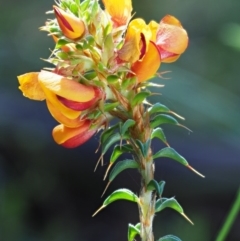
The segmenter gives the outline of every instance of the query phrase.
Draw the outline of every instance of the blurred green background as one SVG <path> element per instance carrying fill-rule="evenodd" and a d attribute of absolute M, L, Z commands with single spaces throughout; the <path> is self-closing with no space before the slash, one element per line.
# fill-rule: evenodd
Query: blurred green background
<path fill-rule="evenodd" d="M 44 14 L 55 3 L 51 0 L 27 0 L 15 1 L 0 0 L 0 241 L 76 241 L 111 240 L 120 241 L 127 240 L 127 223 L 138 223 L 138 209 L 133 203 L 115 202 L 92 219 L 91 216 L 103 201 L 100 196 L 106 184 L 102 179 L 106 166 L 101 167 L 93 174 L 93 170 L 99 155 L 94 153 L 98 145 L 98 135 L 82 146 L 73 150 L 68 150 L 56 145 L 52 140 L 51 132 L 56 123 L 48 113 L 45 103 L 31 101 L 23 97 L 19 90 L 16 76 L 27 72 L 38 71 L 48 64 L 39 58 L 47 58 L 53 45 L 52 39 L 43 32 L 38 31 L 48 17 Z M 162 64 L 161 71 L 172 71 L 164 75 L 167 79 L 159 79 L 155 81 L 166 85 L 161 91 L 162 95 L 155 98 L 186 118 L 185 124 L 194 132 L 189 133 L 183 129 L 172 126 L 164 126 L 170 144 L 189 161 L 192 166 L 207 176 L 204 180 L 171 160 L 157 160 L 156 165 L 156 174 L 158 179 L 166 180 L 165 196 L 176 196 L 188 216 L 194 221 L 195 225 L 191 226 L 179 215 L 171 210 L 166 210 L 156 216 L 154 226 L 156 238 L 171 233 L 177 235 L 184 241 L 214 241 L 217 234 L 233 201 L 240 182 L 240 50 L 240 1 L 236 0 L 201 1 L 195 0 L 134 0 L 133 4 L 137 16 L 143 16 L 148 22 L 152 19 L 159 21 L 166 13 L 178 17 L 189 34 L 190 40 L 189 47 L 185 54 L 174 64 Z M 120 175 L 110 187 L 107 194 L 120 187 L 130 188 L 137 193 L 140 187 L 138 174 L 133 171 L 127 171 Z M 226 241 L 240 241 L 240 220 L 239 215 Z M 154 150 L 162 146 L 156 141 Z M 109 155 L 105 159 L 106 163 Z"/>

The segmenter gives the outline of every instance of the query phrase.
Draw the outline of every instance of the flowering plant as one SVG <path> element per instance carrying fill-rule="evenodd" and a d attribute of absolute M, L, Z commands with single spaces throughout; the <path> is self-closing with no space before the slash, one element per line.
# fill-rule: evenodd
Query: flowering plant
<path fill-rule="evenodd" d="M 201 176 L 203 176 L 189 165 L 185 158 L 172 148 L 168 143 L 162 128 L 162 124 L 172 124 L 186 128 L 177 121 L 183 118 L 161 103 L 150 104 L 146 99 L 154 94 L 147 87 L 162 87 L 164 86 L 148 81 L 154 77 L 161 76 L 157 72 L 162 63 L 170 63 L 176 61 L 188 46 L 188 35 L 178 19 L 170 15 L 164 16 L 159 23 L 152 21 L 148 24 L 141 18 L 132 19 L 132 5 L 131 0 L 103 0 L 104 11 L 97 0 L 60 0 L 49 13 L 53 13 L 56 19 L 48 20 L 42 30 L 47 31 L 56 43 L 51 55 L 46 61 L 55 66 L 38 72 L 33 72 L 18 76 L 21 92 L 28 98 L 41 101 L 46 100 L 47 107 L 52 116 L 59 124 L 53 129 L 52 134 L 56 143 L 68 148 L 73 148 L 83 144 L 97 132 L 102 129 L 100 138 L 101 150 L 100 162 L 110 147 L 114 146 L 105 177 L 109 179 L 107 188 L 117 175 L 126 169 L 133 168 L 138 170 L 142 178 L 140 191 L 138 195 L 125 188 L 117 190 L 107 197 L 100 208 L 96 211 L 94 215 L 114 201 L 122 199 L 135 202 L 139 209 L 140 223 L 133 225 L 129 223 L 128 232 L 128 241 L 134 240 L 136 235 L 140 236 L 142 241 L 153 241 L 154 237 L 152 229 L 152 225 L 155 214 L 166 208 L 172 208 L 191 222 L 175 198 L 167 198 L 162 196 L 165 183 L 154 179 L 154 162 L 157 158 L 164 157 L 173 159 Z M 155 137 L 167 146 L 154 153 L 151 148 L 151 143 Z M 168 235 L 159 239 L 159 241 L 181 240 L 173 235 Z M 116 162 L 124 153 L 130 153 L 131 158 Z M 117 120 L 115 125 L 111 124 L 113 119 Z"/>

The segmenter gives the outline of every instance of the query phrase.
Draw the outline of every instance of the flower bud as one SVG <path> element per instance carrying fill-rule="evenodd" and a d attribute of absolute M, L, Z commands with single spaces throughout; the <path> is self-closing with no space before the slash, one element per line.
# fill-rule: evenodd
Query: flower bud
<path fill-rule="evenodd" d="M 61 9 L 56 6 L 53 6 L 54 11 L 56 18 L 64 36 L 72 40 L 75 40 L 81 38 L 85 32 L 85 26 L 83 21 L 72 14 L 70 14 Z"/>

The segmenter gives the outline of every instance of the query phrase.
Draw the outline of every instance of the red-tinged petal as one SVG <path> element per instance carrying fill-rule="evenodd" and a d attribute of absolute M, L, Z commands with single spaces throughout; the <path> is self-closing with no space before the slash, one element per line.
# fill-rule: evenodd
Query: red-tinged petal
<path fill-rule="evenodd" d="M 132 7 L 132 1 L 130 0 L 103 0 L 104 5 L 106 9 L 109 14 L 110 15 L 115 27 L 118 27 L 127 24 L 131 17 Z"/>
<path fill-rule="evenodd" d="M 85 121 L 85 122 L 83 125 L 76 128 L 69 128 L 63 125 L 59 125 L 54 128 L 52 133 L 53 135 L 53 137 L 56 143 L 63 146 L 67 148 L 74 148 L 81 145 L 87 141 L 95 134 L 96 130 L 89 130 L 90 126 L 90 121 Z"/>
<path fill-rule="evenodd" d="M 46 102 L 47 104 L 48 109 L 51 114 L 55 120 L 64 125 L 68 127 L 73 128 L 80 126 L 84 123 L 83 122 L 80 118 L 79 116 L 75 119 L 70 119 L 68 118 L 59 111 L 59 109 L 55 108 L 55 106 L 51 104 L 51 102 L 47 100 Z"/>
<path fill-rule="evenodd" d="M 137 62 L 133 64 L 131 69 L 136 75 L 138 79 L 138 82 L 142 82 L 147 80 L 152 77 L 156 73 L 160 66 L 161 62 L 160 54 L 156 45 L 151 41 L 149 44 L 149 47 L 147 52 L 142 60 L 143 61 L 137 61 Z"/>
<path fill-rule="evenodd" d="M 56 6 L 53 6 L 54 12 L 57 19 L 59 25 L 63 33 L 63 35 L 70 39 L 74 40 L 80 38 L 85 32 L 85 26 L 83 21 L 72 14 L 70 14 L 61 9 Z"/>
<path fill-rule="evenodd" d="M 182 54 L 186 49 L 188 45 L 188 37 L 187 33 L 180 23 L 175 17 L 169 15 L 165 17 L 164 17 L 162 21 L 160 22 L 158 31 L 157 32 L 156 45 L 168 52 L 170 52 L 176 54 Z"/>
<path fill-rule="evenodd" d="M 38 81 L 38 78 L 39 72 L 30 72 L 32 73 L 27 73 L 19 76 L 17 77 L 20 85 L 19 88 L 22 92 L 24 96 L 34 100 L 38 100 L 41 101 L 45 99 L 46 97 Z"/>
<path fill-rule="evenodd" d="M 46 86 L 44 87 L 57 95 L 58 95 L 70 100 L 80 102 L 86 102 L 92 100 L 95 96 L 95 91 L 93 87 L 83 85 L 71 79 L 66 78 L 60 75 L 56 74 L 52 72 L 45 71 L 41 71 L 38 77 L 39 82 L 43 85 Z"/>
<path fill-rule="evenodd" d="M 167 63 L 171 63 L 177 60 L 180 56 L 180 54 L 176 54 L 166 51 L 163 49 L 161 49 L 158 45 L 158 49 L 161 55 L 161 62 Z"/>
<path fill-rule="evenodd" d="M 102 97 L 102 92 L 99 88 L 95 88 L 95 95 L 93 99 L 89 101 L 85 102 L 80 102 L 74 101 L 64 98 L 60 96 L 57 96 L 58 100 L 67 107 L 71 109 L 79 111 L 83 111 L 90 108 L 94 107 L 98 100 L 100 100 L 103 96 Z"/>
<path fill-rule="evenodd" d="M 76 111 L 69 108 L 64 105 L 60 102 L 55 94 L 49 90 L 40 82 L 41 85 L 44 92 L 46 96 L 46 98 L 54 107 L 54 108 L 59 110 L 62 114 L 68 118 L 73 120 L 79 117 L 80 113 L 81 113 L 80 111 Z"/>

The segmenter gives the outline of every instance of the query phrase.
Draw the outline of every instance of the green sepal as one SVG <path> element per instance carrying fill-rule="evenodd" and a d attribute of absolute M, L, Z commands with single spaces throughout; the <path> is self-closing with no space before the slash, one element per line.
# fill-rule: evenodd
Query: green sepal
<path fill-rule="evenodd" d="M 149 108 L 147 109 L 149 110 L 147 110 L 150 115 L 155 114 L 153 113 L 164 112 L 169 113 L 170 111 L 170 109 L 166 106 L 162 104 L 158 103 L 155 104 Z"/>
<path fill-rule="evenodd" d="M 102 54 L 102 61 L 104 65 L 107 65 L 109 60 L 110 59 L 111 59 L 114 53 L 114 42 L 112 33 L 109 33 L 106 37 L 104 41 L 104 44 Z"/>
<path fill-rule="evenodd" d="M 63 46 L 64 46 L 70 42 L 65 39 L 59 39 L 56 44 L 55 48 L 59 49 L 60 48 Z"/>
<path fill-rule="evenodd" d="M 140 149 L 142 153 L 143 157 L 147 158 L 145 157 L 147 157 L 148 151 L 150 147 L 151 143 L 151 140 L 148 140 L 144 143 L 143 144 L 140 140 L 136 140 L 136 143 Z"/>
<path fill-rule="evenodd" d="M 134 125 L 135 125 L 136 122 L 134 120 L 130 119 L 129 119 L 127 120 L 126 120 L 122 126 L 120 128 L 120 134 L 123 136 L 126 132 L 128 129 Z"/>
<path fill-rule="evenodd" d="M 133 241 L 136 235 L 140 235 L 140 229 L 137 228 L 135 224 L 135 226 L 131 224 L 128 224 L 128 241 Z"/>
<path fill-rule="evenodd" d="M 122 81 L 121 89 L 125 90 L 126 89 L 130 88 L 130 87 L 135 85 L 137 80 L 137 78 L 135 77 L 131 77 L 133 78 L 124 79 L 124 81 Z"/>
<path fill-rule="evenodd" d="M 161 194 L 162 195 L 165 184 L 165 182 L 163 181 L 159 182 L 159 183 L 155 180 L 154 179 L 150 181 L 147 186 L 147 190 L 156 190 L 156 191 L 161 198 Z"/>
<path fill-rule="evenodd" d="M 115 84 L 119 82 L 119 76 L 115 75 L 109 75 L 107 78 L 107 82 L 110 84 Z"/>
<path fill-rule="evenodd" d="M 88 80 L 93 80 L 96 76 L 97 78 L 97 73 L 94 71 L 90 71 L 92 72 L 88 72 L 84 74 L 84 78 L 86 78 Z"/>
<path fill-rule="evenodd" d="M 153 155 L 153 159 L 155 159 L 161 157 L 165 157 L 170 158 L 180 163 L 185 166 L 188 166 L 189 165 L 186 159 L 183 157 L 177 152 L 172 148 L 171 147 L 168 147 L 164 148 L 159 151 Z"/>
<path fill-rule="evenodd" d="M 147 97 L 151 95 L 151 92 L 147 91 L 142 91 L 135 95 L 131 102 L 131 106 L 134 107 L 139 104 L 143 102 Z"/>
<path fill-rule="evenodd" d="M 160 238 L 158 241 L 183 241 L 181 239 L 173 235 L 167 235 L 165 236 Z"/>
<path fill-rule="evenodd" d="M 105 103 L 104 106 L 104 112 L 108 112 L 112 110 L 118 106 L 119 106 L 119 102 L 114 102 L 112 103 Z"/>
<path fill-rule="evenodd" d="M 171 116 L 170 115 L 162 114 L 158 114 L 160 115 L 156 115 L 152 120 L 150 124 L 150 127 L 153 128 L 154 128 L 162 124 L 172 124 L 177 125 L 179 124 L 177 120 Z"/>
<path fill-rule="evenodd" d="M 89 6 L 89 4 L 91 0 L 87 0 L 83 1 L 80 5 L 81 11 L 79 12 L 84 12 L 86 9 L 87 11 L 87 9 Z"/>
<path fill-rule="evenodd" d="M 129 144 L 125 144 L 123 145 L 116 145 L 114 148 L 110 158 L 110 163 L 114 163 L 117 159 L 118 157 L 124 153 L 128 153 L 133 151 L 132 146 Z"/>
<path fill-rule="evenodd" d="M 126 169 L 130 169 L 131 167 L 131 169 L 135 168 L 135 169 L 139 167 L 139 165 L 135 160 L 131 160 L 127 159 L 128 160 L 121 161 L 116 164 L 112 170 L 109 175 L 109 182 L 112 182 L 118 174 L 125 170 Z"/>
<path fill-rule="evenodd" d="M 151 134 L 151 139 L 156 138 L 158 138 L 159 139 L 167 145 L 168 145 L 166 137 L 162 129 L 163 128 L 157 127 L 159 128 L 154 129 Z"/>

